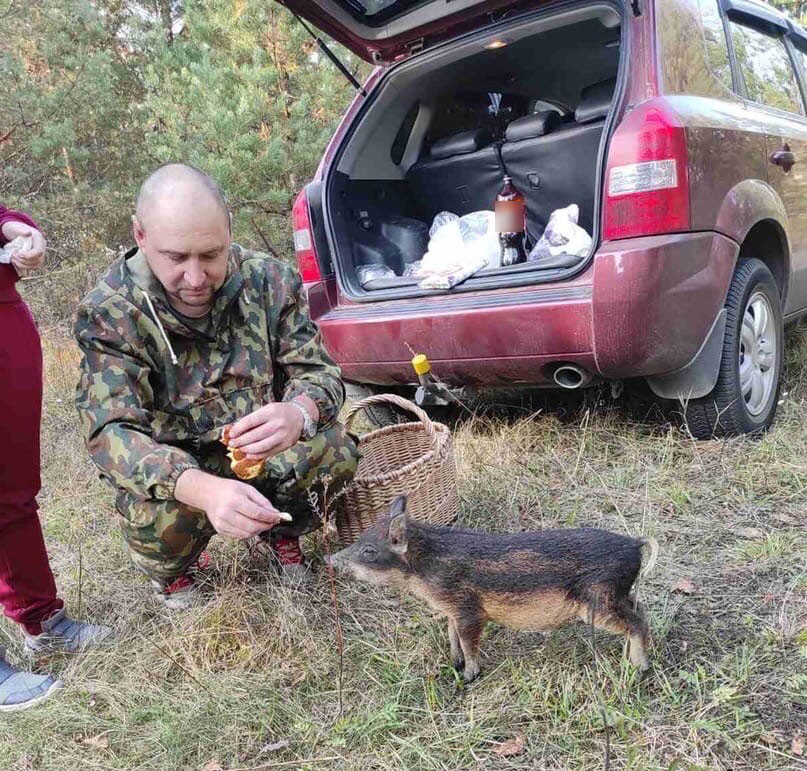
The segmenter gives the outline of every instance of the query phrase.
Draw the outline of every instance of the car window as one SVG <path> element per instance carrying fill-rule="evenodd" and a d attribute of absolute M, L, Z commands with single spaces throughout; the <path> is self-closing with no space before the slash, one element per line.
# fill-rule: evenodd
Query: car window
<path fill-rule="evenodd" d="M 807 83 L 807 51 L 796 49 L 796 54 L 800 59 L 802 74 L 804 79 Z"/>
<path fill-rule="evenodd" d="M 337 4 L 353 16 L 362 20 L 369 20 L 376 22 L 399 15 L 416 4 L 419 0 L 360 0 L 335 0 Z"/>
<path fill-rule="evenodd" d="M 529 101 L 527 96 L 486 92 L 474 92 L 443 95 L 435 106 L 435 113 L 426 136 L 426 142 L 428 146 L 439 140 L 457 133 L 486 127 L 497 137 L 501 137 L 507 125 L 513 120 L 527 114 Z"/>
<path fill-rule="evenodd" d="M 721 98 L 732 97 L 733 87 L 727 41 L 717 0 L 658 0 L 656 5 L 658 17 L 657 30 L 659 42 L 659 58 L 665 93 Z"/>
<path fill-rule="evenodd" d="M 415 103 L 407 113 L 396 135 L 391 148 L 391 159 L 396 165 L 401 163 L 406 146 L 419 111 L 420 103 Z"/>
<path fill-rule="evenodd" d="M 699 0 L 700 13 L 703 26 L 703 37 L 707 56 L 712 74 L 719 81 L 730 91 L 733 87 L 729 55 L 725 31 L 717 0 Z"/>
<path fill-rule="evenodd" d="M 799 114 L 805 114 L 794 69 L 782 38 L 772 36 L 732 21 L 730 27 L 736 58 L 744 80 L 748 98 L 755 102 Z"/>

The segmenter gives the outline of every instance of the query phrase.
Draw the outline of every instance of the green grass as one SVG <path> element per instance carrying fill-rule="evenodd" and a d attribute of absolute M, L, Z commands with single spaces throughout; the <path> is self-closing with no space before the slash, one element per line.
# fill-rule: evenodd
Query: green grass
<path fill-rule="evenodd" d="M 111 492 L 96 480 L 77 433 L 72 397 L 76 355 L 69 341 L 47 338 L 42 514 L 57 581 L 71 611 L 115 625 L 120 640 L 113 648 L 50 664 L 65 680 L 65 690 L 41 707 L 0 720 L 2 769 L 273 769 L 596 769 L 604 768 L 607 723 L 613 769 L 794 769 L 807 767 L 790 745 L 796 735 L 807 733 L 807 589 L 804 503 L 807 479 L 807 338 L 803 325 L 790 334 L 784 399 L 774 431 L 760 441 L 693 442 L 683 427 L 642 402 L 614 402 L 597 391 L 572 405 L 552 401 L 512 406 L 464 422 L 455 429 L 463 523 L 500 530 L 586 524 L 658 538 L 662 548 L 658 568 L 638 588 L 653 630 L 652 667 L 643 680 L 626 663 L 619 638 L 597 633 L 593 649 L 586 626 L 570 626 L 542 636 L 489 626 L 483 645 L 483 676 L 465 687 L 450 667 L 444 623 L 411 597 L 339 580 L 339 609 L 344 641 L 342 713 L 338 710 L 340 660 L 328 580 L 323 571 L 309 592 L 294 592 L 277 584 L 234 543 L 214 542 L 213 599 L 198 613 L 172 616 L 153 604 L 145 580 L 126 563 L 115 526 Z M 496 750 L 515 737 L 523 737 L 524 751 L 507 757 Z M 16 630 L 3 623 L 12 657 L 20 651 Z M 321 555 L 323 543 L 317 535 L 305 544 L 310 552 Z M 691 595 L 673 590 L 681 578 L 693 583 Z"/>

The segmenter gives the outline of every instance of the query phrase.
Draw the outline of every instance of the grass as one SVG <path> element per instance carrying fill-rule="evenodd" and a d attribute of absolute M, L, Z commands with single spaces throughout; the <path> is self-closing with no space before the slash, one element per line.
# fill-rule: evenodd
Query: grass
<path fill-rule="evenodd" d="M 790 333 L 784 401 L 774 430 L 759 441 L 693 442 L 682 427 L 639 402 L 615 402 L 595 391 L 574 405 L 543 402 L 540 415 L 511 404 L 456 427 L 463 523 L 500 530 L 586 524 L 657 537 L 662 547 L 659 565 L 639 588 L 653 631 L 651 671 L 641 680 L 622 657 L 622 640 L 598 632 L 593 650 L 588 629 L 574 625 L 543 636 L 489 626 L 483 646 L 483 676 L 465 687 L 450 667 L 444 624 L 416 600 L 342 580 L 338 586 L 344 640 L 344 713 L 338 714 L 338 653 L 329 584 L 323 572 L 307 592 L 286 590 L 251 562 L 238 544 L 213 541 L 214 599 L 198 613 L 172 616 L 154 605 L 144 579 L 127 564 L 115 528 L 111 491 L 97 481 L 84 451 L 72 403 L 76 357 L 72 343 L 53 333 L 45 339 L 46 367 L 42 515 L 58 585 L 73 613 L 115 625 L 120 640 L 114 647 L 50 665 L 66 682 L 62 694 L 36 709 L 0 720 L 0 754 L 3 769 L 193 769 L 435 769 L 603 769 L 608 723 L 612 769 L 721 770 L 807 768 L 797 738 L 807 732 L 807 588 L 804 505 L 807 477 L 807 327 Z M 20 651 L 16 629 L 4 622 L 12 658 Z M 321 555 L 321 539 L 309 537 L 306 549 Z"/>

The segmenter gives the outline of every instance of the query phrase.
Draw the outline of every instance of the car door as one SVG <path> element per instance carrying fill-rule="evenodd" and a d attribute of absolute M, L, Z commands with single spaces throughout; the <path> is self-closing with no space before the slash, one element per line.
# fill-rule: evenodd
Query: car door
<path fill-rule="evenodd" d="M 803 100 L 807 108 L 807 32 L 794 27 L 789 42 L 792 57 L 793 57 L 800 80 Z M 802 165 L 797 169 L 794 165 L 795 172 L 793 179 L 800 179 L 801 183 L 796 194 L 800 197 L 800 204 L 803 217 L 807 217 L 807 188 L 807 156 L 795 158 L 797 165 L 800 160 Z M 797 294 L 794 298 L 795 307 L 800 308 L 807 307 L 807 267 L 802 263 L 798 285 Z M 803 241 L 807 239 L 807 226 L 803 226 L 801 231 L 802 249 L 806 248 Z"/>
<path fill-rule="evenodd" d="M 785 18 L 767 7 L 741 0 L 731 1 L 727 10 L 731 43 L 745 96 L 757 119 L 763 119 L 766 127 L 767 164 L 767 180 L 783 202 L 788 218 L 791 268 L 790 283 L 783 310 L 786 316 L 807 307 L 807 119 L 804 100 L 796 70 L 792 44 L 789 39 L 790 26 Z"/>

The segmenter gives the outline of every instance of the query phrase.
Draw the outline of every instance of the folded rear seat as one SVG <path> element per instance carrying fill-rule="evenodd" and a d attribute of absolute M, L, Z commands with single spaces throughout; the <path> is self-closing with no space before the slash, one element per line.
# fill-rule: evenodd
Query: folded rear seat
<path fill-rule="evenodd" d="M 614 78 L 587 87 L 582 92 L 580 102 L 575 112 L 575 123 L 562 124 L 558 113 L 554 111 L 539 112 L 509 123 L 501 150 L 502 160 L 507 173 L 511 176 L 516 187 L 525 195 L 527 207 L 527 229 L 533 241 L 540 236 L 553 210 L 576 202 L 580 208 L 579 224 L 591 234 L 593 226 L 594 194 L 596 175 L 596 164 L 600 139 L 616 82 Z"/>
<path fill-rule="evenodd" d="M 421 218 L 430 223 L 437 212 L 445 210 L 461 215 L 483 209 L 492 209 L 496 195 L 501 187 L 504 174 L 499 155 L 491 134 L 487 129 L 477 129 L 452 135 L 434 143 L 427 157 L 414 164 L 407 173 L 406 178 Z"/>

